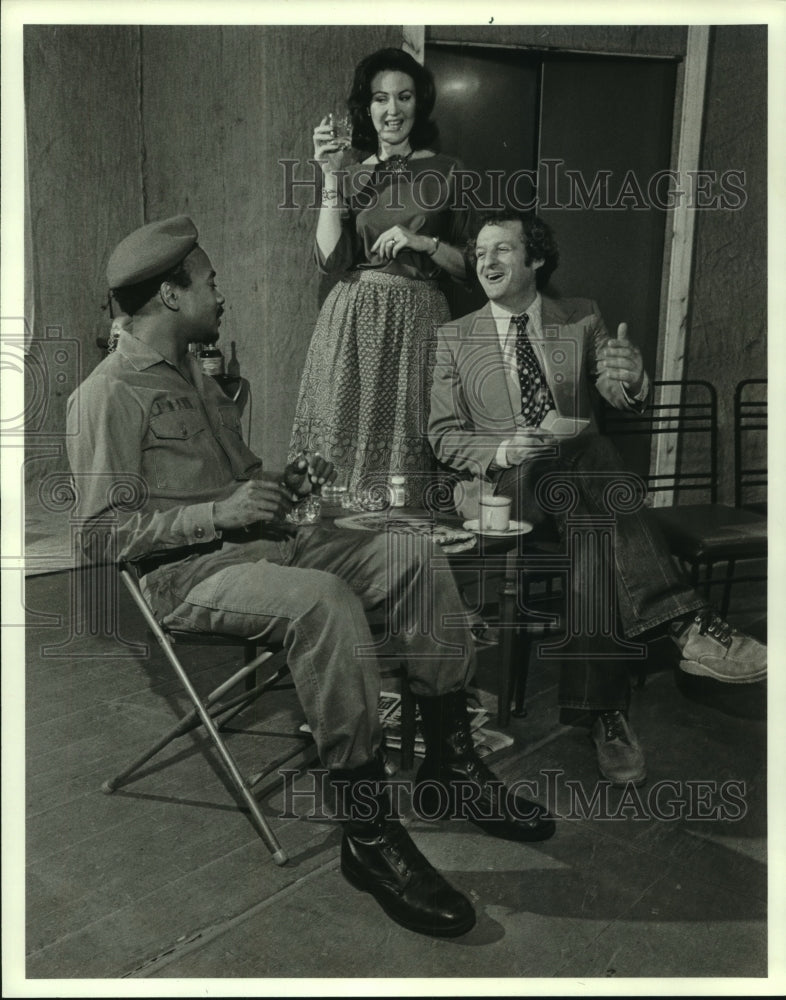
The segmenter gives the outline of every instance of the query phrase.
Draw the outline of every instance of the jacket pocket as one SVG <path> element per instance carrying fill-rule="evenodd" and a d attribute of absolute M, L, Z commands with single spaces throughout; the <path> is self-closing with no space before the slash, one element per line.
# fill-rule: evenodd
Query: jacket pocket
<path fill-rule="evenodd" d="M 157 415 L 150 420 L 150 429 L 155 438 L 162 440 L 189 440 L 206 429 L 203 419 L 199 413 L 187 410 L 176 410 Z"/>
<path fill-rule="evenodd" d="M 204 487 L 204 468 L 206 444 L 203 437 L 208 431 L 202 415 L 195 411 L 183 409 L 166 412 L 151 418 L 145 448 L 146 464 L 152 473 L 155 484 L 160 488 L 196 491 Z"/>

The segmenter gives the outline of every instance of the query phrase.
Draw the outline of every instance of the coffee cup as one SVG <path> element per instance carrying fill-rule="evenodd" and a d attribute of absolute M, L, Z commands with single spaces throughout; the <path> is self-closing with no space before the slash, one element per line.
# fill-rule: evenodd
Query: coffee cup
<path fill-rule="evenodd" d="M 479 500 L 479 531 L 507 531 L 510 523 L 511 498 L 497 495 L 483 494 Z"/>

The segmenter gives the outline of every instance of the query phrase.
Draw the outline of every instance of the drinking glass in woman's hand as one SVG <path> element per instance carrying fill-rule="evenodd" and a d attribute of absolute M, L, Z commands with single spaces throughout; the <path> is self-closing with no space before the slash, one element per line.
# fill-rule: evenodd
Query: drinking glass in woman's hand
<path fill-rule="evenodd" d="M 321 122 L 315 128 L 313 133 L 314 157 L 321 165 L 324 170 L 335 170 L 339 168 L 343 159 L 344 150 L 348 147 L 336 139 L 333 126 L 329 115 L 322 118 Z"/>
<path fill-rule="evenodd" d="M 352 120 L 350 115 L 340 112 L 330 112 L 327 116 L 328 122 L 331 126 L 334 140 L 343 148 L 350 148 L 352 140 Z"/>

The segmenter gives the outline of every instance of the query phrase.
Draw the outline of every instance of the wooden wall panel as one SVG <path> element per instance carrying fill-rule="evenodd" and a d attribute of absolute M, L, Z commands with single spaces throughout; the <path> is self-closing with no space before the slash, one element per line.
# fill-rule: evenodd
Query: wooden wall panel
<path fill-rule="evenodd" d="M 317 210 L 306 207 L 313 196 L 304 191 L 294 197 L 298 208 L 284 209 L 282 157 L 306 159 L 314 154 L 310 134 L 323 113 L 345 101 L 356 61 L 382 45 L 401 45 L 401 27 L 258 26 L 250 27 L 147 27 L 143 29 L 143 102 L 147 214 L 150 219 L 186 211 L 200 229 L 200 241 L 212 259 L 226 302 L 221 345 L 228 357 L 234 340 L 241 371 L 252 384 L 251 444 L 271 468 L 285 459 L 304 358 L 316 318 L 319 277 L 311 257 Z"/>
<path fill-rule="evenodd" d="M 710 379 L 719 394 L 721 501 L 733 503 L 733 391 L 738 379 L 767 376 L 767 27 L 760 25 L 714 27 L 710 47 L 701 169 L 718 179 L 707 188 L 712 197 L 722 194 L 721 176 L 728 170 L 744 170 L 745 204 L 739 208 L 710 207 L 697 211 L 694 275 L 685 372 L 686 377 Z"/>
<path fill-rule="evenodd" d="M 64 364 L 53 364 L 46 374 L 46 406 L 35 413 L 35 426 L 30 426 L 27 477 L 33 481 L 63 466 L 64 458 L 34 459 L 34 445 L 51 439 L 62 442 L 66 401 L 74 387 L 103 357 L 94 339 L 108 330 L 107 314 L 100 309 L 106 294 L 105 266 L 119 235 L 142 223 L 138 56 L 138 30 L 132 27 L 27 25 L 24 37 L 24 67 L 35 307 L 35 339 L 45 338 L 46 327 L 62 327 L 62 337 L 72 341 Z M 28 380 L 28 399 L 37 390 Z"/>

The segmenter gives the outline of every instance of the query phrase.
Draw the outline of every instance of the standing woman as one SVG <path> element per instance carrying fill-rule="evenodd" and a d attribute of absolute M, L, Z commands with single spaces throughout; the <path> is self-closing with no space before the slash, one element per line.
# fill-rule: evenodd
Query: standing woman
<path fill-rule="evenodd" d="M 462 282 L 468 281 L 464 250 L 469 230 L 468 214 L 459 204 L 454 175 L 459 161 L 432 149 L 438 130 L 430 118 L 436 95 L 431 73 L 403 50 L 388 47 L 372 54 L 358 64 L 348 102 L 352 124 L 352 147 L 368 155 L 360 162 L 345 164 L 347 143 L 336 138 L 326 117 L 313 133 L 315 156 L 324 171 L 322 201 L 316 233 L 315 255 L 321 272 L 341 275 L 321 309 L 305 363 L 291 441 L 290 454 L 317 450 L 337 466 L 337 481 L 351 488 L 401 474 L 408 477 L 411 502 L 418 502 L 436 462 L 426 437 L 431 370 L 430 354 L 436 326 L 450 319 L 447 302 L 436 281 L 443 273 Z"/>

